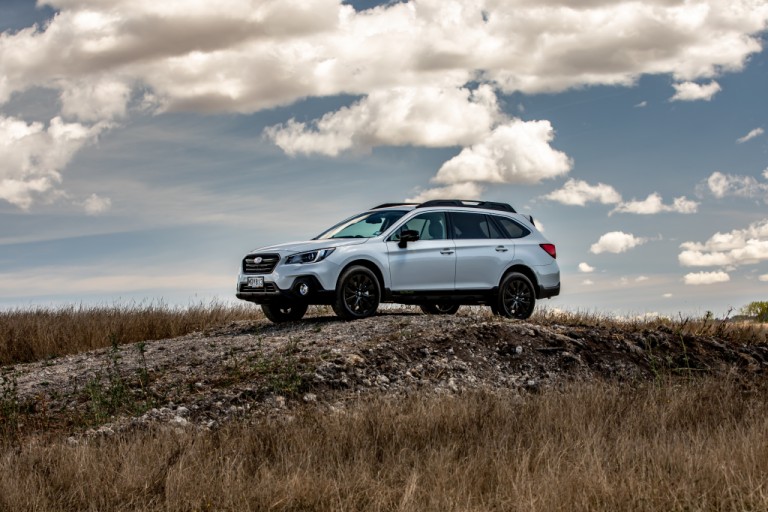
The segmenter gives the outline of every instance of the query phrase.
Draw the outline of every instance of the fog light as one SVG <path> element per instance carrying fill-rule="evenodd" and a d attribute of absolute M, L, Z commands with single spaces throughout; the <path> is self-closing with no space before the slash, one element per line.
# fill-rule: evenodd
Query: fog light
<path fill-rule="evenodd" d="M 309 286 L 305 283 L 301 283 L 298 288 L 299 294 L 303 296 L 306 296 L 309 292 Z"/>

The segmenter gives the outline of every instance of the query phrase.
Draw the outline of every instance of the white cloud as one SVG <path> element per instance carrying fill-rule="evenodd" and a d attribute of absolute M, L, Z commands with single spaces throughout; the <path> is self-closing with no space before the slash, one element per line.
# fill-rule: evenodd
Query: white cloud
<path fill-rule="evenodd" d="M 671 293 L 665 293 L 661 296 L 664 298 L 670 298 L 674 295 Z"/>
<path fill-rule="evenodd" d="M 763 171 L 762 175 L 764 178 L 768 180 L 768 168 L 767 168 Z"/>
<path fill-rule="evenodd" d="M 594 272 L 595 268 L 591 266 L 588 263 L 584 262 L 580 262 L 578 266 L 579 271 L 583 273 L 590 273 Z"/>
<path fill-rule="evenodd" d="M 582 281 L 582 285 L 589 286 L 594 285 L 594 281 L 593 281 L 589 279 L 586 279 Z"/>
<path fill-rule="evenodd" d="M 650 279 L 646 276 L 642 276 L 642 275 L 635 278 L 635 282 L 644 282 L 649 280 Z"/>
<path fill-rule="evenodd" d="M 591 245 L 590 252 L 597 254 L 607 252 L 616 254 L 625 252 L 630 249 L 648 242 L 646 238 L 636 237 L 632 234 L 625 233 L 621 231 L 614 231 L 602 235 L 597 242 Z"/>
<path fill-rule="evenodd" d="M 764 282 L 768 282 L 768 274 L 763 274 L 758 277 L 758 280 Z"/>
<path fill-rule="evenodd" d="M 670 99 L 670 101 L 697 101 L 699 100 L 710 101 L 715 94 L 721 90 L 720 85 L 714 80 L 704 85 L 689 81 L 680 83 L 672 84 L 676 92 Z"/>
<path fill-rule="evenodd" d="M 621 203 L 612 210 L 611 214 L 616 212 L 640 214 L 645 215 L 656 214 L 664 212 L 670 212 L 686 214 L 696 213 L 699 203 L 688 199 L 684 196 L 679 197 L 674 199 L 672 205 L 667 205 L 663 204 L 661 196 L 657 193 L 651 193 L 645 200 L 639 201 L 635 200 L 627 202 Z"/>
<path fill-rule="evenodd" d="M 740 144 L 748 141 L 757 137 L 761 136 L 764 132 L 763 128 L 758 127 L 752 130 L 744 136 L 735 141 Z"/>
<path fill-rule="evenodd" d="M 768 259 L 768 218 L 749 225 L 746 229 L 736 230 L 726 233 L 717 232 L 704 243 L 692 242 L 685 242 L 680 246 L 682 250 L 677 257 L 682 266 L 735 266 L 759 263 Z"/>
<path fill-rule="evenodd" d="M 612 186 L 601 183 L 595 185 L 591 185 L 584 181 L 572 179 L 569 179 L 562 187 L 542 197 L 562 204 L 584 206 L 588 202 L 598 202 L 602 204 L 613 204 L 621 202 L 621 196 Z"/>
<path fill-rule="evenodd" d="M 643 108 L 647 106 L 648 104 L 648 102 L 646 101 L 642 101 L 634 105 L 635 108 Z"/>
<path fill-rule="evenodd" d="M 706 181 L 707 186 L 712 194 L 717 198 L 722 198 L 727 196 L 744 197 L 750 198 L 764 196 L 768 194 L 768 183 L 759 183 L 753 176 L 745 176 L 726 174 L 716 171 Z M 768 171 L 766 171 L 763 176 L 768 178 Z"/>
<path fill-rule="evenodd" d="M 52 119 L 47 127 L 41 123 L 27 123 L 20 119 L 0 116 L 0 198 L 23 209 L 29 208 L 35 200 L 55 193 L 55 188 L 61 181 L 61 171 L 80 148 L 96 140 L 99 134 L 110 126 L 105 123 L 88 126 L 77 123 L 66 123 L 59 117 Z"/>
<path fill-rule="evenodd" d="M 463 183 L 459 183 L 443 187 L 434 188 L 419 192 L 416 196 L 406 199 L 407 202 L 422 202 L 435 199 L 478 199 L 482 196 L 483 188 L 474 182 L 467 182 Z"/>
<path fill-rule="evenodd" d="M 125 116 L 130 93 L 129 85 L 113 79 L 95 79 L 63 84 L 60 98 L 62 103 L 62 115 L 70 117 L 75 117 L 83 121 L 95 121 L 120 118 Z"/>
<path fill-rule="evenodd" d="M 467 182 L 531 183 L 566 174 L 572 165 L 565 154 L 550 147 L 554 132 L 548 120 L 496 119 L 497 106 L 482 102 L 500 92 L 543 93 L 593 85 L 633 85 L 643 74 L 671 74 L 676 82 L 676 99 L 710 98 L 720 86 L 712 79 L 725 72 L 741 70 L 751 54 L 761 51 L 760 39 L 768 20 L 768 4 L 751 0 L 693 0 L 686 2 L 615 0 L 574 4 L 560 0 L 541 2 L 511 2 L 464 0 L 427 0 L 394 2 L 359 12 L 340 0 L 223 0 L 216 2 L 177 0 L 43 0 L 58 11 L 48 24 L 0 34 L 0 106 L 15 94 L 38 86 L 58 93 L 63 119 L 91 123 L 130 116 L 132 109 L 210 113 L 250 113 L 314 97 L 361 96 L 354 104 L 308 123 L 301 120 L 288 121 L 267 132 L 286 152 L 334 155 L 347 150 L 365 150 L 376 145 L 461 146 L 461 153 L 442 166 L 435 182 L 449 186 Z M 36 194 L 52 189 L 63 166 L 44 174 L 2 177 L 2 197 L 27 208 Z M 468 94 L 466 84 L 481 83 L 488 96 L 477 98 Z"/>
<path fill-rule="evenodd" d="M 456 156 L 443 164 L 433 181 L 442 184 L 451 184 L 472 181 L 494 183 L 535 184 L 544 179 L 551 179 L 569 172 L 572 164 L 566 154 L 552 148 L 549 144 L 554 137 L 554 131 L 549 121 L 525 121 L 514 119 L 497 127 L 480 142 L 464 149 Z"/>
<path fill-rule="evenodd" d="M 689 273 L 684 276 L 684 283 L 687 285 L 702 285 L 726 282 L 730 281 L 730 277 L 726 272 L 718 271 L 713 272 L 705 272 Z"/>
<path fill-rule="evenodd" d="M 98 215 L 107 211 L 111 208 L 111 198 L 101 197 L 96 194 L 92 194 L 81 204 L 88 215 Z"/>
<path fill-rule="evenodd" d="M 350 106 L 328 114 L 308 125 L 292 119 L 285 124 L 271 127 L 265 131 L 266 135 L 289 155 L 314 153 L 335 156 L 341 152 L 352 148 L 366 150 L 372 147 L 387 145 L 391 146 L 414 145 L 428 147 L 466 146 L 480 141 L 490 133 L 497 120 L 501 118 L 495 94 L 489 86 L 483 85 L 474 91 L 464 88 L 417 87 L 397 88 L 373 92 L 365 98 Z"/>

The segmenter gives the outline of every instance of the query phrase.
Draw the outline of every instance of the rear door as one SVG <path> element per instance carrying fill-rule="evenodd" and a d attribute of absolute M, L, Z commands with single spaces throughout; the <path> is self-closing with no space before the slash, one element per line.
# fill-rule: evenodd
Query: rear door
<path fill-rule="evenodd" d="M 464 212 L 450 212 L 451 219 L 452 233 L 456 249 L 456 290 L 485 290 L 498 286 L 502 274 L 514 257 L 514 246 L 490 216 L 482 213 Z"/>
<path fill-rule="evenodd" d="M 446 216 L 444 212 L 428 212 L 417 215 L 405 222 L 387 241 L 388 257 L 392 291 L 400 291 L 453 290 L 456 270 L 456 258 L 454 242 L 448 237 Z M 400 235 L 405 229 L 419 231 L 420 240 L 413 242 L 409 242 L 405 248 L 400 248 L 398 244 Z"/>

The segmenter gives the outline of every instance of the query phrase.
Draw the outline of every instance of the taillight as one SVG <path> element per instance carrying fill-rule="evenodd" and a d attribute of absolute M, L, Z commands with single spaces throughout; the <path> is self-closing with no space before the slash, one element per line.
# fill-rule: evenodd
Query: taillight
<path fill-rule="evenodd" d="M 550 255 L 551 257 L 556 259 L 556 248 L 554 244 L 540 244 L 540 247 Z"/>

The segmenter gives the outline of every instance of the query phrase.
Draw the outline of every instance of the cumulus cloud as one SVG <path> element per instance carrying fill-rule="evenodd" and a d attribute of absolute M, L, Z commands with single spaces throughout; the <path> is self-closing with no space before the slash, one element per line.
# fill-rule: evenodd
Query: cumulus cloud
<path fill-rule="evenodd" d="M 672 205 L 667 205 L 663 204 L 662 197 L 657 193 L 651 193 L 645 200 L 639 201 L 635 200 L 621 203 L 614 208 L 611 213 L 619 212 L 622 213 L 631 213 L 645 215 L 656 214 L 664 212 L 670 212 L 686 214 L 696 213 L 699 203 L 682 196 L 674 199 Z"/>
<path fill-rule="evenodd" d="M 584 262 L 580 262 L 578 266 L 579 271 L 583 273 L 589 273 L 594 272 L 595 268 L 591 266 L 588 263 Z"/>
<path fill-rule="evenodd" d="M 88 126 L 78 123 L 68 123 L 57 117 L 51 120 L 47 126 L 42 123 L 27 123 L 17 118 L 0 116 L 0 198 L 23 209 L 29 208 L 35 200 L 53 192 L 61 180 L 60 172 L 80 148 L 94 141 L 103 130 L 110 126 L 104 123 Z"/>
<path fill-rule="evenodd" d="M 419 203 L 435 199 L 478 199 L 482 196 L 483 188 L 474 182 L 466 182 L 451 185 L 444 187 L 438 187 L 419 192 L 418 194 L 405 200 L 408 202 L 415 202 Z"/>
<path fill-rule="evenodd" d="M 763 274 L 758 277 L 758 281 L 759 280 L 763 282 L 768 282 L 768 274 Z"/>
<path fill-rule="evenodd" d="M 460 153 L 440 168 L 435 183 L 449 186 L 464 183 L 534 183 L 567 173 L 571 165 L 567 156 L 551 147 L 553 128 L 547 120 L 496 119 L 496 104 L 483 103 L 499 92 L 543 93 L 593 85 L 633 85 L 643 74 L 669 74 L 674 76 L 677 100 L 710 98 L 720 88 L 713 79 L 722 73 L 741 70 L 750 55 L 761 50 L 760 38 L 768 20 L 768 4 L 751 0 L 693 0 L 684 3 L 623 1 L 582 3 L 577 8 L 563 0 L 540 2 L 508 2 L 464 0 L 428 0 L 393 2 L 359 12 L 341 0 L 223 0 L 216 2 L 177 0 L 43 0 L 58 11 L 48 24 L 0 34 L 0 106 L 15 94 L 38 86 L 58 93 L 62 119 L 99 126 L 99 122 L 130 116 L 131 103 L 157 112 L 248 113 L 290 104 L 306 98 L 350 95 L 358 97 L 353 104 L 309 122 L 293 119 L 266 131 L 273 141 L 290 154 L 315 153 L 330 155 L 384 145 L 460 146 Z M 5 178 L 4 195 L 28 206 L 36 190 L 47 190 L 57 174 L 39 175 Z M 470 93 L 468 84 L 484 84 Z M 442 100 L 443 112 L 434 108 Z"/>
<path fill-rule="evenodd" d="M 478 142 L 490 133 L 497 120 L 501 118 L 495 94 L 489 86 L 484 85 L 471 92 L 468 88 L 417 87 L 397 88 L 374 92 L 351 106 L 325 115 L 320 119 L 309 124 L 298 122 L 292 119 L 286 123 L 268 128 L 264 133 L 289 155 L 302 154 L 321 154 L 333 156 L 351 148 L 362 149 L 385 145 L 393 146 L 412 145 L 432 147 L 466 146 Z"/>
<path fill-rule="evenodd" d="M 740 144 L 760 136 L 764 134 L 764 129 L 759 127 L 752 130 L 744 136 L 735 141 Z"/>
<path fill-rule="evenodd" d="M 709 176 L 706 181 L 706 186 L 715 198 L 721 198 L 729 196 L 750 198 L 757 197 L 768 197 L 768 183 L 761 183 L 751 176 L 745 176 L 726 174 L 716 171 Z M 768 170 L 763 172 L 763 177 L 768 178 Z"/>
<path fill-rule="evenodd" d="M 682 266 L 735 266 L 759 263 L 768 259 L 768 218 L 751 224 L 746 229 L 736 230 L 725 233 L 717 232 L 705 242 L 685 242 L 680 246 L 682 250 L 677 257 Z"/>
<path fill-rule="evenodd" d="M 111 198 L 101 197 L 96 194 L 92 194 L 81 204 L 88 215 L 98 215 L 107 211 L 111 208 Z"/>
<path fill-rule="evenodd" d="M 726 282 L 730 281 L 730 276 L 726 272 L 718 271 L 713 272 L 699 272 L 686 274 L 684 277 L 684 283 L 687 285 L 702 285 Z"/>
<path fill-rule="evenodd" d="M 597 254 L 605 252 L 617 254 L 625 252 L 630 249 L 643 244 L 649 239 L 634 236 L 633 234 L 625 233 L 621 231 L 614 231 L 602 235 L 597 242 L 591 245 L 590 252 Z"/>
<path fill-rule="evenodd" d="M 699 100 L 710 101 L 715 94 L 721 90 L 720 86 L 716 81 L 712 81 L 707 84 L 699 84 L 691 81 L 674 84 L 675 93 L 670 99 L 670 101 L 697 101 Z"/>
<path fill-rule="evenodd" d="M 572 163 L 566 154 L 551 147 L 548 143 L 554 138 L 554 131 L 549 121 L 525 121 L 514 119 L 507 123 L 499 126 L 480 142 L 464 149 L 457 155 L 442 165 L 433 181 L 442 184 L 451 184 L 472 181 L 500 183 L 535 184 L 544 179 L 551 179 L 569 172 Z"/>
<path fill-rule="evenodd" d="M 591 185 L 584 181 L 572 179 L 569 179 L 562 187 L 542 197 L 566 205 L 584 206 L 589 202 L 598 202 L 602 204 L 615 204 L 621 201 L 621 196 L 612 186 L 601 183 L 595 185 Z"/>

